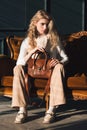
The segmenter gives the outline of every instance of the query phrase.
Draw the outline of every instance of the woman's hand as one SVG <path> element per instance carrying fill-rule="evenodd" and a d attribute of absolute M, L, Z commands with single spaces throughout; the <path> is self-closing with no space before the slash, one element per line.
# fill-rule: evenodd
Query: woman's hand
<path fill-rule="evenodd" d="M 27 55 L 25 57 L 25 62 L 27 62 L 32 55 L 37 51 L 40 50 L 38 51 L 44 52 L 44 49 L 39 47 L 36 47 L 30 51 L 30 49 L 28 53 L 27 51 Z"/>
<path fill-rule="evenodd" d="M 49 64 L 50 69 L 51 68 L 55 67 L 58 63 L 60 63 L 58 59 L 52 58 Z"/>
<path fill-rule="evenodd" d="M 36 53 L 34 52 L 39 51 L 44 52 L 44 48 L 40 47 L 35 47 L 35 48 L 31 50 L 31 54 Z"/>

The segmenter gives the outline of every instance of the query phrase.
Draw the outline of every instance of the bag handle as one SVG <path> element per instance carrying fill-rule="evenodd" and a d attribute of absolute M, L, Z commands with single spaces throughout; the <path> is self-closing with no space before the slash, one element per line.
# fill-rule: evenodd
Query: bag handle
<path fill-rule="evenodd" d="M 45 58 L 44 63 L 42 67 L 43 70 L 47 69 L 46 68 L 47 58 L 47 54 L 45 50 L 45 48 L 43 52 L 38 50 L 30 56 L 32 57 L 33 54 L 34 56 L 33 64 L 32 68 L 34 69 L 35 68 L 38 57 L 40 54 L 44 54 Z"/>

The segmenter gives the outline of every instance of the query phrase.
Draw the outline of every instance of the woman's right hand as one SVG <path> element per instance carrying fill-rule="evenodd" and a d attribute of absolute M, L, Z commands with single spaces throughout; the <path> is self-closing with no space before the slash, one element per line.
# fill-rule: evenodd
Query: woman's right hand
<path fill-rule="evenodd" d="M 35 48 L 28 52 L 28 53 L 25 57 L 25 61 L 27 62 L 30 57 L 37 51 L 39 51 L 44 52 L 44 48 L 39 47 L 35 47 Z"/>
<path fill-rule="evenodd" d="M 37 51 L 39 51 L 44 52 L 44 48 L 40 47 L 35 47 L 35 48 L 31 50 L 31 55 L 35 53 Z"/>

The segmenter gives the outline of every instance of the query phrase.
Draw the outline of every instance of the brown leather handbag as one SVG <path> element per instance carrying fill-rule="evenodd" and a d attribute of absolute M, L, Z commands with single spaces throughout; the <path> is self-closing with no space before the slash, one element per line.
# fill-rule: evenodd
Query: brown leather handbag
<path fill-rule="evenodd" d="M 50 78 L 52 70 L 51 70 L 49 66 L 50 62 L 50 59 L 48 60 L 47 54 L 45 50 L 44 51 L 44 52 L 37 51 L 33 54 L 34 56 L 34 58 L 32 58 L 32 56 L 29 58 L 28 63 L 28 72 L 29 76 L 33 77 L 34 78 L 48 78 L 46 79 Z M 44 54 L 44 58 L 40 58 L 43 57 L 42 54 L 43 56 Z"/>

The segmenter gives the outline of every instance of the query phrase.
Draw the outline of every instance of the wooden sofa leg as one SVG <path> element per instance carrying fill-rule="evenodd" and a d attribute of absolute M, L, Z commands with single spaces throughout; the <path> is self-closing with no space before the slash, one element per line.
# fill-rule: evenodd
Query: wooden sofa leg
<path fill-rule="evenodd" d="M 48 110 L 49 106 L 49 95 L 46 95 L 45 102 L 46 100 L 46 112 Z"/>
<path fill-rule="evenodd" d="M 28 96 L 29 94 L 29 84 L 28 81 L 29 83 L 28 79 L 29 77 L 27 73 L 25 73 L 25 85 Z"/>

